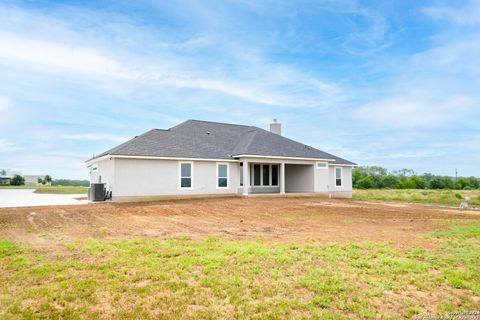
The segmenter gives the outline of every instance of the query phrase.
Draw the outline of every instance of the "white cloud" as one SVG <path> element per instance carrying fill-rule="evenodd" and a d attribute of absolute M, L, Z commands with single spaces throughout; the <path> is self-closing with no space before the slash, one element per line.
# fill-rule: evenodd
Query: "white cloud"
<path fill-rule="evenodd" d="M 61 139 L 72 140 L 98 141 L 124 142 L 131 139 L 133 137 L 129 137 L 111 134 L 93 133 L 83 133 L 81 134 L 76 134 L 64 135 L 60 136 Z"/>
<path fill-rule="evenodd" d="M 475 25 L 480 24 L 480 0 L 469 0 L 466 6 L 448 6 L 440 5 L 428 7 L 423 10 L 426 14 L 433 18 L 437 19 L 446 20 L 459 25 Z"/>
<path fill-rule="evenodd" d="M 386 127 L 408 127 L 431 126 L 438 126 L 448 122 L 458 122 L 474 104 L 472 100 L 467 96 L 437 97 L 433 95 L 417 92 L 410 92 L 404 94 L 381 100 L 369 103 L 361 107 L 354 112 L 355 116 L 366 121 L 376 123 Z"/>
<path fill-rule="evenodd" d="M 294 67 L 272 62 L 265 54 L 270 49 L 263 39 L 246 39 L 256 42 L 246 46 L 242 38 L 245 34 L 240 35 L 233 28 L 232 19 L 240 19 L 223 5 L 208 5 L 192 3 L 188 8 L 167 4 L 157 4 L 166 7 L 171 14 L 177 14 L 193 25 L 198 24 L 195 32 L 184 34 L 162 34 L 130 20 L 128 16 L 106 15 L 96 12 L 88 12 L 77 7 L 62 7 L 62 11 L 45 13 L 0 6 L 0 11 L 6 18 L 0 22 L 0 57 L 16 62 L 22 67 L 27 63 L 35 65 L 38 71 L 49 72 L 68 81 L 80 81 L 75 73 L 97 76 L 94 82 L 90 76 L 82 79 L 85 84 L 102 91 L 103 85 L 98 76 L 114 77 L 144 85 L 185 88 L 212 92 L 240 98 L 250 102 L 274 106 L 291 107 L 331 107 L 343 99 L 342 89 L 338 86 L 301 71 Z M 333 2 L 327 1 L 324 5 L 337 7 Z M 231 32 L 235 32 L 235 41 L 232 38 Z"/>
<path fill-rule="evenodd" d="M 27 119 L 27 115 L 24 109 L 14 104 L 9 98 L 0 95 L 0 123 L 5 131 L 7 126 L 12 126 L 17 125 L 21 122 L 25 121 Z"/>
<path fill-rule="evenodd" d="M 267 105 L 282 106 L 313 107 L 321 105 L 329 105 L 340 99 L 339 89 L 334 85 L 285 67 L 259 63 L 254 73 L 250 75 L 231 75 L 227 78 L 211 74 L 211 70 L 190 70 L 187 62 L 182 57 L 165 61 L 160 57 L 153 59 L 138 56 L 130 57 L 130 61 L 146 61 L 143 63 L 122 61 L 114 57 L 114 53 L 107 54 L 95 49 L 72 44 L 68 44 L 52 41 L 40 41 L 26 36 L 2 33 L 0 37 L 0 57 L 24 63 L 28 63 L 44 67 L 43 71 L 55 73 L 59 69 L 65 72 L 111 77 L 153 85 L 215 91 L 224 94 Z M 70 78 L 75 76 L 70 74 Z"/>
<path fill-rule="evenodd" d="M 127 75 L 121 72 L 120 67 L 117 61 L 106 57 L 94 49 L 88 48 L 84 48 L 73 45 L 67 45 L 59 43 L 44 41 L 40 41 L 4 33 L 0 35 L 0 57 L 10 59 L 14 59 L 29 63 L 45 65 L 51 67 L 67 69 L 72 71 L 120 77 L 124 77 Z"/>
<path fill-rule="evenodd" d="M 19 151 L 23 149 L 19 146 L 4 139 L 0 139 L 0 153 L 3 152 L 8 152 Z"/>
<path fill-rule="evenodd" d="M 379 97 L 362 105 L 354 111 L 354 117 L 382 127 L 413 128 L 436 127 L 449 123 L 456 125 L 469 122 L 480 115 L 480 93 L 477 88 L 480 75 L 480 34 L 476 32 L 467 33 L 452 36 L 442 35 L 436 35 L 431 39 L 438 44 L 424 51 L 413 54 L 400 63 L 400 67 L 394 71 L 392 81 L 375 88 L 371 93 Z M 461 7 L 462 11 L 467 9 Z"/>

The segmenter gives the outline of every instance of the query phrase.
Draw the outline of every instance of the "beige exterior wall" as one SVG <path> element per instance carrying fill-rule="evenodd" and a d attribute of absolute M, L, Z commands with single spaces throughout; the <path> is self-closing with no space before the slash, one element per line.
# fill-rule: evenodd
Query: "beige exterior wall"
<path fill-rule="evenodd" d="M 315 177 L 314 166 L 313 164 L 307 165 L 290 164 L 286 164 L 285 171 L 285 192 L 290 193 L 310 193 L 315 192 Z"/>
<path fill-rule="evenodd" d="M 317 168 L 317 163 L 315 163 L 314 166 L 315 187 L 315 192 L 320 193 L 328 193 L 329 188 L 330 178 L 329 179 L 330 172 L 327 165 L 327 168 Z M 321 162 L 324 163 L 326 162 Z"/>
<path fill-rule="evenodd" d="M 202 161 L 153 160 L 133 159 L 117 159 L 115 161 L 115 185 L 113 189 L 113 197 L 156 196 L 181 195 L 230 194 L 236 194 L 239 183 L 239 164 L 230 162 Z M 180 188 L 180 171 L 179 162 L 191 162 L 193 171 L 192 189 L 184 189 Z M 228 175 L 228 188 L 217 188 L 217 163 L 224 163 L 229 166 Z"/>
<path fill-rule="evenodd" d="M 91 183 L 98 183 L 101 176 L 101 182 L 106 184 L 107 190 L 112 190 L 114 200 L 131 199 L 145 199 L 164 196 L 182 197 L 200 195 L 236 195 L 242 193 L 243 187 L 240 187 L 240 162 L 228 162 L 205 160 L 186 161 L 158 159 L 109 158 L 90 164 L 90 179 Z M 335 187 L 335 165 L 331 164 L 327 169 L 320 169 L 316 167 L 316 161 L 308 160 L 242 158 L 241 161 L 247 160 L 251 163 L 267 163 L 276 164 L 285 163 L 286 192 L 313 192 L 334 197 L 351 197 L 352 189 L 352 182 L 351 177 L 352 167 L 342 166 L 343 178 L 343 187 Z M 193 189 L 180 189 L 179 184 L 180 179 L 179 170 L 179 162 L 191 162 L 193 166 Z M 228 188 L 217 188 L 217 163 L 223 163 L 228 164 Z M 279 192 L 277 187 L 271 192 Z M 91 170 L 94 166 L 97 170 Z"/>
<path fill-rule="evenodd" d="M 116 178 L 115 165 L 117 159 L 110 158 L 108 159 L 102 160 L 95 163 L 90 167 L 90 183 L 106 183 L 106 190 L 115 190 L 115 176 Z"/>
<path fill-rule="evenodd" d="M 341 166 L 329 165 L 329 193 L 331 193 L 333 197 L 346 197 L 351 198 L 352 190 L 352 167 L 348 166 Z M 342 186 L 338 188 L 335 184 L 335 168 L 337 167 L 342 168 Z"/>

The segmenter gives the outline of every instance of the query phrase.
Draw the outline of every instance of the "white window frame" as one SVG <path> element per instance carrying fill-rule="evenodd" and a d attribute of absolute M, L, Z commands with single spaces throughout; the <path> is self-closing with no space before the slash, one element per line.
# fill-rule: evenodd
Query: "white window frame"
<path fill-rule="evenodd" d="M 191 161 L 179 161 L 178 164 L 178 171 L 179 171 L 178 175 L 179 179 L 179 183 L 178 186 L 179 190 L 193 190 L 194 188 L 194 163 Z M 189 187 L 182 187 L 181 184 L 182 176 L 181 167 L 182 164 L 190 164 L 191 166 L 191 176 L 189 177 L 182 177 L 184 178 L 190 178 L 191 180 L 191 186 Z"/>
<path fill-rule="evenodd" d="M 228 163 L 222 162 L 217 162 L 216 165 L 216 188 L 219 189 L 228 189 L 229 187 L 229 181 L 230 179 L 229 174 L 230 170 L 229 167 L 230 167 Z M 226 178 L 224 177 L 220 177 L 219 174 L 219 166 L 221 165 L 226 165 L 227 169 L 227 177 L 226 175 L 227 182 L 227 186 L 225 187 L 220 187 L 219 184 L 219 178 Z"/>
<path fill-rule="evenodd" d="M 334 183 L 335 187 L 339 188 L 343 187 L 343 168 L 341 167 L 335 167 L 334 170 L 335 170 L 334 173 L 335 180 Z M 341 185 L 337 185 L 337 169 L 340 169 L 340 178 L 339 178 L 341 183 L 339 184 Z"/>
<path fill-rule="evenodd" d="M 326 162 L 317 162 L 316 165 L 316 169 L 325 170 L 323 169 L 328 169 L 328 163 Z M 318 166 L 320 165 L 325 165 L 323 166 Z"/>

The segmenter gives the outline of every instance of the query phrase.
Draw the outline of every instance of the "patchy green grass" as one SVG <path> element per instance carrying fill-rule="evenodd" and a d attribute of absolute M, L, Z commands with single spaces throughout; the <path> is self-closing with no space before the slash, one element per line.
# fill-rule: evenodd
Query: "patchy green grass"
<path fill-rule="evenodd" d="M 88 188 L 86 187 L 78 187 L 64 186 L 66 187 L 60 186 L 51 186 L 47 187 L 37 187 L 35 191 L 35 193 L 51 194 L 87 194 Z"/>
<path fill-rule="evenodd" d="M 334 319 L 361 318 L 410 318 L 419 314 L 444 314 L 451 311 L 480 309 L 480 224 L 465 226 L 455 226 L 449 230 L 434 233 L 429 238 L 436 249 L 413 248 L 399 249 L 384 243 L 319 245 L 314 243 L 292 244 L 220 240 L 215 238 L 204 240 L 191 240 L 184 238 L 169 240 L 103 240 L 93 239 L 65 244 L 62 250 L 37 249 L 6 241 L 0 241 L 0 318 L 73 319 L 108 318 L 129 319 L 185 318 L 206 319 L 235 318 L 311 318 Z"/>
<path fill-rule="evenodd" d="M 414 203 L 435 204 L 440 205 L 459 206 L 465 197 L 466 196 L 470 197 L 470 205 L 474 207 L 480 207 L 480 190 L 423 190 L 407 189 L 397 190 L 375 189 L 364 190 L 356 189 L 353 192 L 353 198 L 360 200 L 391 201 Z"/>
<path fill-rule="evenodd" d="M 0 189 L 35 189 L 34 193 L 53 194 L 87 194 L 88 187 L 64 186 L 35 186 L 37 187 L 29 186 L 0 186 Z"/>

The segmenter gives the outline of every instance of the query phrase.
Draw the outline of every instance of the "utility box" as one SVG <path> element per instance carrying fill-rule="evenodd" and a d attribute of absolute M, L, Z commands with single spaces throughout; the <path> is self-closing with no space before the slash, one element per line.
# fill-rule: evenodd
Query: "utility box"
<path fill-rule="evenodd" d="M 90 185 L 89 192 L 89 197 L 88 197 L 90 201 L 105 201 L 105 184 L 103 183 L 93 183 Z"/>

